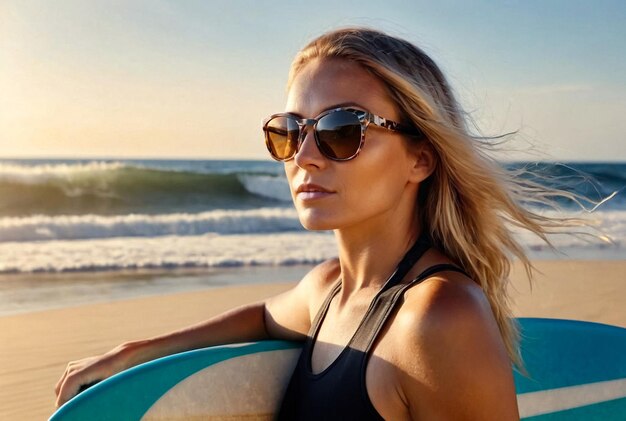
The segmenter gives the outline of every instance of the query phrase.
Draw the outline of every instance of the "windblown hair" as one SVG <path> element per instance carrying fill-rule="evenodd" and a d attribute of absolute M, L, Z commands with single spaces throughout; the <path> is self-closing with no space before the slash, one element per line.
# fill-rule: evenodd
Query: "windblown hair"
<path fill-rule="evenodd" d="M 302 68 L 311 60 L 339 58 L 354 61 L 383 82 L 405 121 L 421 130 L 434 150 L 438 161 L 433 174 L 421 185 L 418 200 L 418 210 L 423 229 L 428 229 L 435 246 L 464 269 L 482 288 L 489 302 L 511 361 L 524 371 L 519 350 L 519 334 L 517 325 L 510 309 L 507 288 L 512 260 L 516 257 L 522 262 L 530 280 L 532 276 L 532 265 L 524 250 L 514 237 L 511 228 L 517 226 L 534 233 L 550 245 L 547 234 L 559 229 L 568 220 L 548 217 L 526 208 L 524 204 L 536 202 L 547 203 L 550 196 L 572 196 L 567 193 L 549 189 L 505 169 L 492 158 L 484 141 L 471 135 L 467 117 L 457 102 L 449 85 L 440 69 L 422 50 L 406 41 L 375 30 L 363 28 L 347 28 L 328 32 L 310 42 L 295 57 L 290 70 L 288 88 Z"/>

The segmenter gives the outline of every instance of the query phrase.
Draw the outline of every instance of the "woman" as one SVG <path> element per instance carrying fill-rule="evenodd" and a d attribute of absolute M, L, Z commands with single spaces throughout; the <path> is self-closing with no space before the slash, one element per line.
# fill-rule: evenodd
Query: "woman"
<path fill-rule="evenodd" d="M 58 405 L 66 401 L 82 386 L 150 359 L 190 349 L 226 343 L 270 338 L 307 339 L 278 417 L 284 419 L 438 419 L 499 420 L 518 419 L 511 363 L 519 364 L 516 329 L 507 305 L 506 283 L 512 255 L 531 266 L 509 230 L 509 224 L 519 225 L 543 237 L 551 222 L 522 208 L 518 203 L 525 188 L 480 151 L 480 143 L 469 134 L 463 114 L 439 68 L 421 50 L 407 42 L 371 29 L 352 28 L 332 31 L 312 41 L 296 57 L 290 71 L 286 112 L 271 116 L 264 124 L 266 143 L 273 157 L 283 162 L 300 222 L 309 230 L 334 230 L 338 245 L 338 258 L 319 264 L 292 289 L 265 301 L 238 308 L 198 325 L 160 337 L 124 344 L 103 355 L 70 363 L 56 387 Z"/>

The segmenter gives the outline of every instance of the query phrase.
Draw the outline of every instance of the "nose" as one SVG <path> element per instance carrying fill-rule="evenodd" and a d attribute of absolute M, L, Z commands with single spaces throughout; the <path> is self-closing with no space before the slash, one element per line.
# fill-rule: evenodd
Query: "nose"
<path fill-rule="evenodd" d="M 317 145 L 314 137 L 315 135 L 313 126 L 307 124 L 307 125 L 303 127 L 298 149 L 294 157 L 294 161 L 297 166 L 301 168 L 310 167 L 321 167 L 325 165 L 326 159 L 321 153 Z"/>

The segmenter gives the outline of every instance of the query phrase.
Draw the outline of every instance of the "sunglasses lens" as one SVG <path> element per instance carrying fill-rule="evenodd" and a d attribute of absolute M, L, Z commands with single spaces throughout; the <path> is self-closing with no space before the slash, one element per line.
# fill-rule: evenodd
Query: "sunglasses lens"
<path fill-rule="evenodd" d="M 318 121 L 316 128 L 319 148 L 324 155 L 332 159 L 340 159 L 340 160 L 352 158 L 358 151 L 361 143 L 361 124 L 357 115 L 348 111 L 339 111 L 329 113 Z"/>
<path fill-rule="evenodd" d="M 265 125 L 264 129 L 267 147 L 273 157 L 278 160 L 286 160 L 292 158 L 295 154 L 297 149 L 299 133 L 299 128 L 295 119 L 287 116 L 280 116 L 272 119 Z"/>

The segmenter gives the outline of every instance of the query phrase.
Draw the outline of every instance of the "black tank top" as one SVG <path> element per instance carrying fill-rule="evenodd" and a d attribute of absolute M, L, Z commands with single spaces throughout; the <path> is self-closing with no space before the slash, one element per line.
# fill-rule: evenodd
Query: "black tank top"
<path fill-rule="evenodd" d="M 333 298 L 341 289 L 341 280 L 336 284 L 322 305 L 313 322 L 283 400 L 277 419 L 282 420 L 382 420 L 368 397 L 365 378 L 367 364 L 374 341 L 406 290 L 432 275 L 442 271 L 455 271 L 464 273 L 460 268 L 446 263 L 429 267 L 410 283 L 400 284 L 407 273 L 430 246 L 430 241 L 423 235 L 404 256 L 397 268 L 373 299 L 361 322 L 347 345 L 333 362 L 320 373 L 314 374 L 311 365 L 312 350 L 321 326 Z"/>

